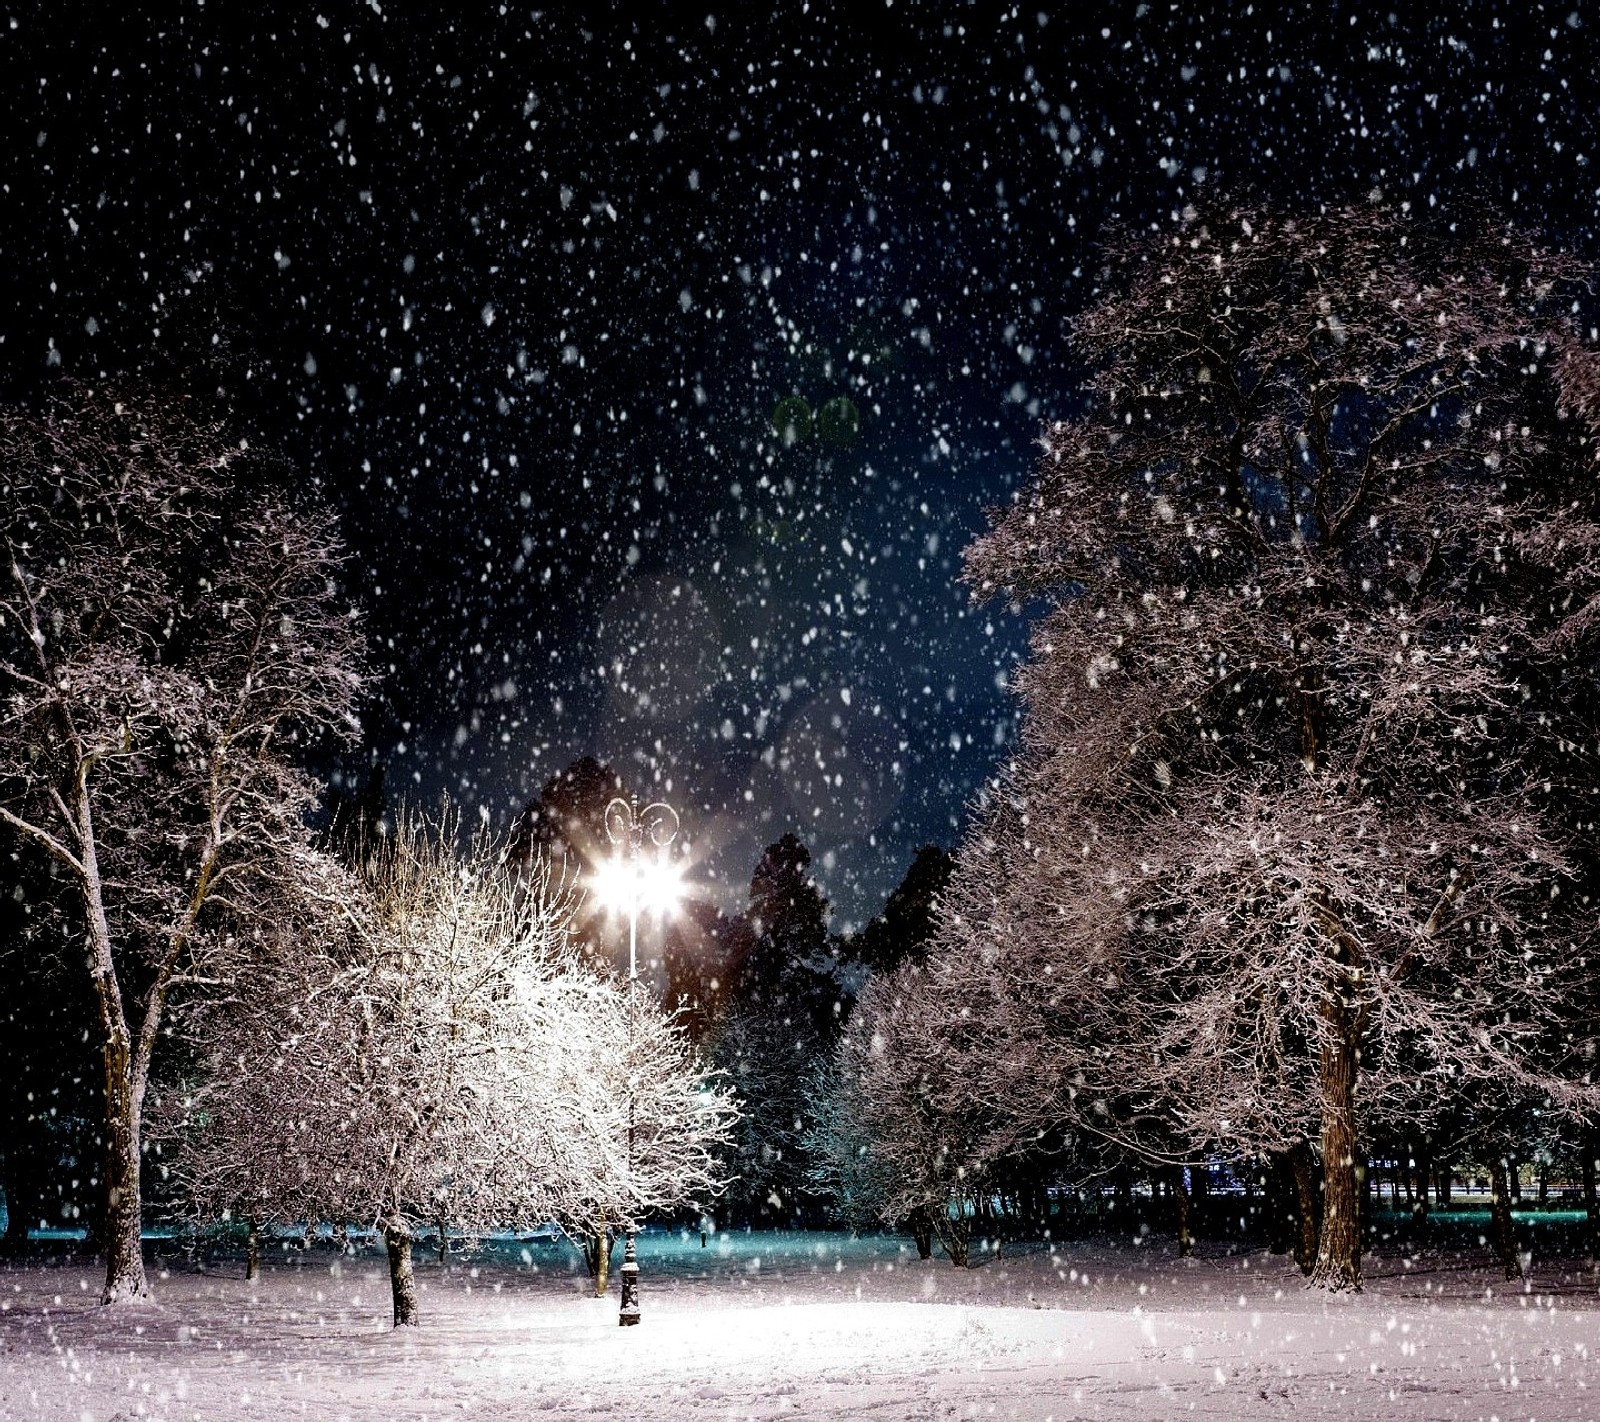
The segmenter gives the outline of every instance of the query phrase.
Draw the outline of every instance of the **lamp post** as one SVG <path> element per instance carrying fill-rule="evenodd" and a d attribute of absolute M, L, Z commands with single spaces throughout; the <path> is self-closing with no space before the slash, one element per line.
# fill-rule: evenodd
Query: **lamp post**
<path fill-rule="evenodd" d="M 628 1061 L 629 1081 L 627 1155 L 628 1187 L 632 1188 L 635 1100 L 633 1050 L 633 1019 L 637 974 L 637 925 L 640 908 L 648 897 L 663 911 L 671 902 L 671 884 L 661 865 L 661 852 L 675 838 L 679 824 L 679 814 L 664 802 L 654 802 L 640 809 L 634 800 L 617 797 L 608 804 L 605 814 L 606 833 L 617 850 L 607 882 L 611 898 L 625 906 L 629 921 Z M 635 1232 L 631 1209 L 626 1224 L 624 1259 L 620 1269 L 621 1285 L 620 1326 L 638 1325 L 640 1318 Z M 647 868 L 640 860 L 646 839 L 657 849 L 656 864 Z M 625 867 L 621 857 L 626 846 Z"/>

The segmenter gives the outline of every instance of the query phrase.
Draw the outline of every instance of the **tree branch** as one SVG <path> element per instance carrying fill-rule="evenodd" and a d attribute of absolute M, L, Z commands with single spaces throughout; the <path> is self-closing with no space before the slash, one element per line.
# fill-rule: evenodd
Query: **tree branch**
<path fill-rule="evenodd" d="M 0 822 L 4 822 L 43 845 L 54 857 L 71 869 L 80 880 L 85 878 L 85 869 L 81 860 L 63 843 L 44 829 L 18 816 L 0 805 Z"/>

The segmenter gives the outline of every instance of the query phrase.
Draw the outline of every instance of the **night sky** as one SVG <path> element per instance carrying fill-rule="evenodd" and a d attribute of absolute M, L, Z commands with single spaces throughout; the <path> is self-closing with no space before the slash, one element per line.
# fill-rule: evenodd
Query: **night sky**
<path fill-rule="evenodd" d="M 1376 187 L 1430 210 L 1486 201 L 1592 255 L 1600 180 L 1595 90 L 1600 18 L 1591 4 L 1406 6 L 872 4 L 715 7 L 443 5 L 313 0 L 272 9 L 211 1 L 120 9 L 0 1 L 0 80 L 6 127 L 0 170 L 0 379 L 15 398 L 57 378 L 146 377 L 224 393 L 261 440 L 283 450 L 339 502 L 382 678 L 361 760 L 385 759 L 391 787 L 430 801 L 443 789 L 502 826 L 552 773 L 586 751 L 679 806 L 703 876 L 740 890 L 761 846 L 791 828 L 809 842 L 841 925 L 875 912 L 920 842 L 956 844 L 970 799 L 1015 734 L 1006 673 L 1025 649 L 1025 618 L 1001 605 L 974 606 L 957 580 L 961 548 L 1027 474 L 1045 418 L 1072 414 L 1082 396 L 1063 327 L 1094 293 L 1096 241 L 1113 225 L 1172 224 L 1186 202 L 1219 190 L 1303 205 L 1348 200 Z"/>

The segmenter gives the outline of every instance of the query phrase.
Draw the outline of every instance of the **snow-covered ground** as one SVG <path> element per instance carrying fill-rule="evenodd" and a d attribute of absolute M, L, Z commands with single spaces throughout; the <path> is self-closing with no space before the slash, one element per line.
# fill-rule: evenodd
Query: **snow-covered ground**
<path fill-rule="evenodd" d="M 90 1422 L 143 1417 L 178 1419 L 533 1417 L 594 1412 L 633 1418 L 1113 1419 L 1232 1418 L 1580 1419 L 1600 1416 L 1600 1278 L 1579 1262 L 1537 1264 L 1527 1286 L 1501 1283 L 1484 1257 L 1370 1258 L 1366 1293 L 1351 1299 L 1310 1293 L 1279 1257 L 1205 1249 L 1195 1261 L 1177 1261 L 1169 1243 L 1036 1245 L 958 1271 L 941 1259 L 922 1262 L 899 1239 L 822 1234 L 718 1236 L 703 1250 L 697 1238 L 653 1234 L 641 1245 L 644 1323 L 619 1329 L 616 1297 L 590 1299 L 572 1249 L 559 1243 L 500 1244 L 469 1262 L 418 1262 L 425 1316 L 420 1330 L 389 1330 L 386 1272 L 376 1256 L 341 1258 L 325 1250 L 274 1254 L 257 1284 L 245 1283 L 238 1264 L 166 1268 L 153 1307 L 107 1312 L 94 1304 L 99 1272 L 75 1265 L 0 1267 L 0 1417 Z"/>

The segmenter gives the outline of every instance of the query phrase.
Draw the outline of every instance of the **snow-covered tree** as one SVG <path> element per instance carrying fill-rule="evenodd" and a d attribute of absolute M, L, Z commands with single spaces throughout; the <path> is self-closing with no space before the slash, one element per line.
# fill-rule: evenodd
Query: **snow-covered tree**
<path fill-rule="evenodd" d="M 333 857 L 320 859 L 321 893 L 306 912 L 254 927 L 251 957 L 188 1007 L 183 1053 L 159 1066 L 151 1088 L 146 1123 L 147 1171 L 154 1168 L 171 1204 L 190 1227 L 205 1228 L 230 1219 L 246 1226 L 248 1278 L 258 1276 L 260 1241 L 267 1226 L 330 1220 L 342 1225 L 350 1219 L 341 1189 L 321 1186 L 321 1173 L 340 1146 L 326 1112 L 338 1109 L 334 1097 L 309 1102 L 295 1098 L 302 1081 L 286 1055 L 310 1046 L 305 1031 L 313 1002 L 340 1000 L 336 975 L 362 959 L 361 941 L 373 928 L 363 884 Z M 310 1047 L 329 1059 L 332 1047 Z"/>
<path fill-rule="evenodd" d="M 332 514 L 303 490 L 291 495 L 271 465 L 175 400 L 116 399 L 107 391 L 68 386 L 40 406 L 0 413 L 0 527 L 5 560 L 0 606 L 0 817 L 36 850 L 54 857 L 74 884 L 85 942 L 82 961 L 97 1004 L 106 1118 L 106 1303 L 144 1297 L 148 1292 L 140 1250 L 142 1115 L 153 1054 L 166 1023 L 169 996 L 199 979 L 222 977 L 243 925 L 276 915 L 300 894 L 310 864 L 305 818 L 316 788 L 294 759 L 307 739 L 352 731 L 361 632 L 337 584 L 343 555 Z"/>
<path fill-rule="evenodd" d="M 1095 373 L 1085 414 L 1050 428 L 1036 478 L 967 553 L 967 574 L 979 595 L 1049 600 L 1021 675 L 1024 743 L 971 833 L 945 901 L 944 952 L 988 965 L 1007 1008 L 984 1055 L 1039 1083 L 1028 1110 L 1124 1140 L 1135 1149 L 1285 1149 L 1319 1138 L 1325 1201 L 1314 1278 L 1328 1287 L 1358 1287 L 1357 1167 L 1363 1113 L 1417 1119 L 1477 1080 L 1579 1100 L 1551 1044 L 1567 1041 L 1555 1019 L 1593 932 L 1573 831 L 1593 815 L 1594 782 L 1570 752 L 1593 739 L 1591 644 L 1600 520 L 1592 472 L 1595 359 L 1573 304 L 1583 296 L 1575 264 L 1488 220 L 1432 227 L 1377 200 L 1301 218 L 1239 208 L 1189 214 L 1171 232 L 1116 238 L 1075 339 Z"/>
<path fill-rule="evenodd" d="M 565 1144 L 570 1156 L 562 1190 L 552 1212 L 565 1233 L 582 1249 L 599 1297 L 605 1293 L 614 1240 L 650 1216 L 687 1208 L 708 1208 L 728 1184 L 725 1161 L 739 1114 L 731 1088 L 699 1066 L 678 1015 L 664 1012 L 626 983 L 607 983 L 607 1011 L 594 1013 L 571 1033 L 561 1057 L 549 1067 L 600 1099 L 607 1109 L 592 1112 L 590 1131 L 578 1120 Z"/>
<path fill-rule="evenodd" d="M 808 1159 L 807 1178 L 811 1187 L 828 1201 L 832 1218 L 854 1231 L 881 1225 L 884 1204 L 894 1186 L 881 1158 L 872 1152 L 872 1136 L 855 1088 L 857 1079 L 845 1076 L 844 1065 L 836 1056 L 814 1065 L 805 1085 L 815 1104 L 813 1118 L 806 1131 L 804 1142 Z"/>
<path fill-rule="evenodd" d="M 419 1319 L 410 1248 L 420 1227 L 447 1224 L 471 1232 L 552 1218 L 634 1224 L 650 1212 L 700 1202 L 720 1187 L 714 1160 L 727 1126 L 728 1096 L 703 1082 L 672 1023 L 584 964 L 571 936 L 576 897 L 539 862 L 511 873 L 498 846 L 480 834 L 459 854 L 452 821 L 433 829 L 414 816 L 401 816 L 393 837 L 366 847 L 343 931 L 315 939 L 285 934 L 235 1000 L 217 1003 L 204 1022 L 205 1062 L 170 1125 L 172 1169 L 199 1210 L 236 1209 L 254 1219 L 315 1219 L 372 1223 L 386 1240 L 396 1325 Z"/>
<path fill-rule="evenodd" d="M 973 1219 L 999 1160 L 1019 1152 L 1013 1116 L 994 1112 L 989 1101 L 1013 1084 L 972 1070 L 972 1058 L 997 1025 L 986 1009 L 996 1005 L 970 993 L 963 961 L 952 955 L 926 965 L 911 961 L 868 982 L 841 1039 L 825 1096 L 808 1140 L 816 1163 L 812 1176 L 853 1224 L 870 1217 L 889 1225 L 910 1224 L 925 1255 L 930 1233 L 958 1267 L 967 1263 Z"/>
<path fill-rule="evenodd" d="M 581 1090 L 540 1103 L 528 1094 L 536 1074 L 553 1090 L 545 1057 L 570 1030 L 577 979 L 567 958 L 568 904 L 538 880 L 525 891 L 501 874 L 490 847 L 480 839 L 458 863 L 447 827 L 437 833 L 413 817 L 403 819 L 390 838 L 365 846 L 341 932 L 277 935 L 235 997 L 216 1001 L 196 1026 L 205 1053 L 167 1154 L 195 1209 L 230 1207 L 256 1219 L 358 1221 L 380 1229 L 388 1249 L 396 1325 L 418 1318 L 410 1245 L 418 1226 L 445 1220 L 472 1229 L 550 1213 L 555 1168 L 546 1129 L 553 1112 L 580 1113 L 594 1104 Z"/>
<path fill-rule="evenodd" d="M 752 874 L 747 915 L 751 935 L 739 947 L 738 959 L 728 965 L 735 1000 L 776 1020 L 796 1020 L 808 1016 L 822 1034 L 831 1035 L 841 1015 L 836 953 L 828 933 L 829 904 L 810 873 L 811 853 L 795 834 L 787 833 L 765 849 Z"/>
<path fill-rule="evenodd" d="M 812 1072 L 828 1057 L 829 1048 L 819 1040 L 808 1016 L 786 1017 L 767 1013 L 749 1004 L 733 1009 L 718 1026 L 711 1059 L 721 1078 L 733 1088 L 739 1105 L 739 1117 L 725 1153 L 725 1168 L 732 1181 L 727 1202 L 737 1217 L 791 1226 L 815 1207 L 816 1196 L 810 1187 L 810 1157 L 806 1141 L 817 1100 L 808 1088 Z"/>

